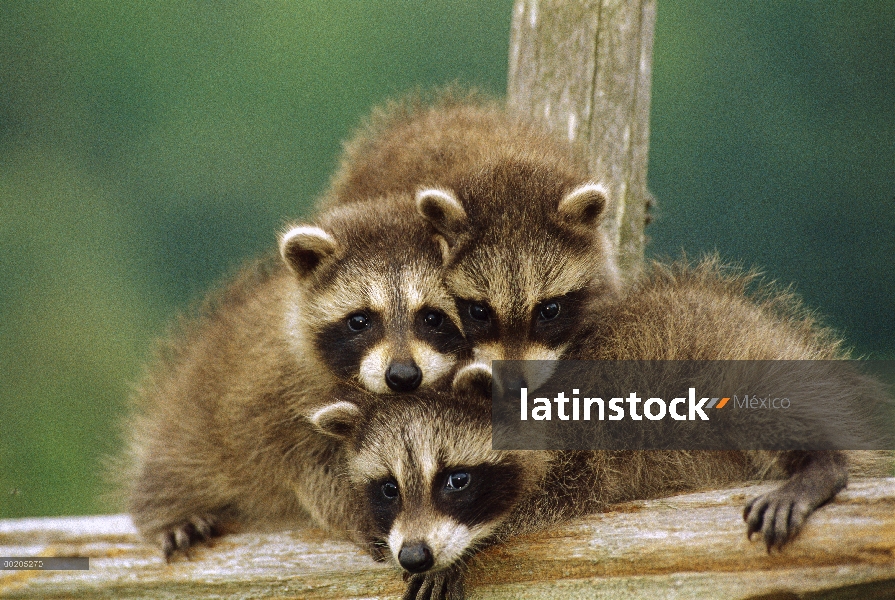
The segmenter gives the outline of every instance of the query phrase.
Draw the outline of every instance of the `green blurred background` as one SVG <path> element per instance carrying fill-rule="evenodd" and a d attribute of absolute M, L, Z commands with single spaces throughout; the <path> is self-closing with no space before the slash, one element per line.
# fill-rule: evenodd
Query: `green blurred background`
<path fill-rule="evenodd" d="M 285 220 L 306 214 L 334 167 L 340 142 L 372 106 L 409 88 L 459 81 L 499 94 L 505 90 L 511 1 L 426 3 L 405 1 L 229 2 L 0 2 L 0 517 L 93 513 L 118 509 L 101 499 L 100 459 L 118 448 L 116 425 L 150 347 L 172 316 L 243 260 L 274 245 L 274 233 Z M 651 255 L 674 255 L 718 249 L 724 258 L 762 267 L 769 276 L 789 283 L 865 356 L 895 357 L 895 2 L 751 2 L 660 0 L 655 49 L 649 183 L 660 204 L 649 230 Z"/>

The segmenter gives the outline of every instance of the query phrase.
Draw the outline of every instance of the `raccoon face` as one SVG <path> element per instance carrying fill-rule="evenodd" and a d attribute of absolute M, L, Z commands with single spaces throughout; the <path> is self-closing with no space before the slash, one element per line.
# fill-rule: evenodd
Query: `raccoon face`
<path fill-rule="evenodd" d="M 354 277 L 337 276 L 330 294 L 319 294 L 312 303 L 322 316 L 334 316 L 322 322 L 314 334 L 314 344 L 318 353 L 333 372 L 342 379 L 357 378 L 362 385 L 374 393 L 407 392 L 432 383 L 449 372 L 455 363 L 457 353 L 466 343 L 450 314 L 454 311 L 449 298 L 438 294 L 422 294 L 421 286 L 440 291 L 441 283 L 435 272 L 405 266 L 374 271 L 365 285 L 359 288 Z"/>
<path fill-rule="evenodd" d="M 449 567 L 466 556 L 494 530 L 516 503 L 519 497 L 518 482 L 521 477 L 518 468 L 512 464 L 480 464 L 476 465 L 442 465 L 431 474 L 417 473 L 409 480 L 400 480 L 393 474 L 367 482 L 364 493 L 371 515 L 375 535 L 384 539 L 397 563 L 408 572 L 417 573 Z M 423 457 L 405 457 L 405 459 L 417 459 Z"/>
<path fill-rule="evenodd" d="M 331 373 L 342 380 L 355 381 L 374 393 L 406 392 L 430 385 L 448 373 L 467 344 L 459 328 L 454 303 L 445 290 L 440 274 L 440 261 L 437 248 L 420 227 L 420 235 L 409 235 L 394 223 L 393 228 L 401 233 L 388 235 L 372 226 L 387 224 L 359 220 L 350 231 L 345 223 L 337 221 L 331 231 L 320 227 L 296 226 L 281 238 L 281 254 L 300 281 L 293 303 L 293 310 L 287 324 L 300 352 L 313 352 Z M 356 209 L 351 207 L 337 212 L 354 213 Z"/>
<path fill-rule="evenodd" d="M 372 537 L 387 546 L 396 563 L 410 573 L 442 570 L 467 557 L 503 523 L 541 475 L 541 467 L 524 462 L 520 453 L 495 451 L 491 449 L 490 419 L 480 402 L 467 404 L 462 395 L 433 394 L 376 404 L 372 414 L 345 400 L 321 409 L 310 419 L 320 431 L 349 441 L 355 452 L 348 462 L 349 474 L 369 513 Z"/>
<path fill-rule="evenodd" d="M 590 183 L 570 189 L 558 183 L 547 187 L 538 175 L 519 168 L 517 175 L 490 175 L 459 188 L 458 193 L 445 189 L 424 189 L 417 193 L 417 209 L 440 233 L 446 285 L 455 298 L 458 316 L 477 361 L 488 363 L 493 360 L 553 360 L 561 358 L 570 341 L 581 328 L 595 301 L 616 296 L 619 285 L 613 258 L 598 225 L 607 200 L 601 185 Z M 540 368 L 536 382 L 521 376 L 520 384 L 534 389 L 550 375 Z"/>

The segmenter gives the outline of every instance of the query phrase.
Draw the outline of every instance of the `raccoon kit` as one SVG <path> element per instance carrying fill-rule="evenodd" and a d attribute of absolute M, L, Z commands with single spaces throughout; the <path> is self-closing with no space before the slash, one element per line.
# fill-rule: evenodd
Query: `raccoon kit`
<path fill-rule="evenodd" d="M 440 283 L 440 253 L 422 221 L 412 212 L 413 198 L 396 194 L 371 206 L 363 203 L 333 208 L 311 224 L 294 225 L 281 238 L 281 261 L 264 260 L 243 272 L 204 306 L 200 315 L 170 339 L 137 393 L 137 411 L 129 427 L 132 433 L 129 475 L 129 509 L 140 532 L 162 540 L 166 554 L 187 546 L 193 538 L 207 536 L 222 519 L 248 522 L 315 517 L 316 497 L 333 495 L 326 474 L 332 467 L 330 446 L 311 443 L 295 422 L 301 408 L 328 395 L 335 384 L 347 381 L 376 393 L 405 392 L 441 381 L 466 351 L 453 302 Z M 325 487 L 307 491 L 305 485 Z"/>
<path fill-rule="evenodd" d="M 789 480 L 776 490 L 752 501 L 747 510 L 748 532 L 761 531 L 770 546 L 780 547 L 797 533 L 810 513 L 844 486 L 846 475 L 840 454 L 807 453 L 803 456 L 756 453 L 693 451 L 493 451 L 489 402 L 475 395 L 428 390 L 386 402 L 348 396 L 316 412 L 311 418 L 317 429 L 343 444 L 345 468 L 358 501 L 366 509 L 366 547 L 378 548 L 406 573 L 405 600 L 463 599 L 466 562 L 481 548 L 505 542 L 515 535 L 539 529 L 628 500 L 653 498 L 740 481 L 789 475 Z"/>
<path fill-rule="evenodd" d="M 496 359 L 560 359 L 571 336 L 597 305 L 617 295 L 620 286 L 615 258 L 599 225 L 609 202 L 603 187 L 588 176 L 585 161 L 574 146 L 519 118 L 512 117 L 494 103 L 468 95 L 447 92 L 428 105 L 418 99 L 396 103 L 377 113 L 346 148 L 341 168 L 333 180 L 329 203 L 348 203 L 397 191 L 415 194 L 418 210 L 437 232 L 444 259 L 446 286 L 456 299 L 458 313 L 477 360 L 487 364 Z"/>

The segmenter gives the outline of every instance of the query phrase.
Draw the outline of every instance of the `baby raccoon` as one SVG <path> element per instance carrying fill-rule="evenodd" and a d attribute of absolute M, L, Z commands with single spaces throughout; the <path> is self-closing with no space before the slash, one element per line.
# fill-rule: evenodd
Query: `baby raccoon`
<path fill-rule="evenodd" d="M 367 515 L 367 539 L 391 558 L 410 575 L 404 599 L 463 598 L 463 563 L 479 548 L 506 533 L 520 515 L 535 508 L 544 495 L 544 484 L 551 462 L 549 453 L 522 451 L 511 452 L 491 450 L 490 401 L 477 391 L 463 394 L 426 390 L 385 403 L 357 394 L 342 396 L 341 400 L 314 412 L 309 419 L 319 431 L 342 443 L 344 466 L 360 507 Z"/>
<path fill-rule="evenodd" d="M 224 518 L 241 522 L 299 518 L 309 510 L 296 480 L 323 476 L 297 470 L 304 460 L 326 470 L 328 447 L 308 449 L 294 421 L 302 408 L 325 397 L 337 382 L 354 382 L 375 393 L 405 392 L 434 384 L 450 372 L 465 348 L 453 302 L 441 286 L 439 252 L 424 224 L 412 212 L 413 198 L 396 195 L 388 199 L 334 208 L 310 224 L 293 226 L 280 238 L 281 262 L 263 261 L 247 270 L 203 307 L 202 314 L 170 339 L 137 394 L 138 413 L 128 424 L 132 455 L 129 468 L 129 505 L 135 524 L 145 535 L 162 538 L 166 555 L 207 534 Z"/>
<path fill-rule="evenodd" d="M 355 493 L 368 510 L 366 543 L 380 547 L 409 575 L 405 599 L 463 598 L 465 563 L 480 549 L 517 535 L 602 509 L 621 501 L 653 498 L 738 481 L 790 475 L 789 481 L 780 488 L 751 502 L 746 512 L 749 534 L 761 530 L 770 546 L 779 548 L 796 534 L 809 514 L 845 485 L 845 458 L 837 453 L 804 453 L 799 461 L 788 455 L 778 463 L 770 453 L 687 451 L 493 451 L 489 402 L 479 396 L 427 390 L 387 402 L 375 402 L 344 395 L 340 401 L 317 411 L 310 419 L 320 431 L 343 443 L 346 469 Z"/>
<path fill-rule="evenodd" d="M 395 103 L 377 113 L 346 148 L 341 168 L 333 180 L 329 203 L 348 203 L 397 191 L 415 194 L 418 210 L 438 234 L 445 267 L 445 284 L 456 299 L 458 313 L 477 360 L 487 363 L 495 359 L 553 359 L 561 357 L 573 332 L 595 306 L 615 296 L 621 287 L 614 254 L 599 224 L 609 202 L 603 187 L 588 175 L 585 161 L 574 146 L 480 98 L 447 92 L 428 105 L 418 99 Z"/>

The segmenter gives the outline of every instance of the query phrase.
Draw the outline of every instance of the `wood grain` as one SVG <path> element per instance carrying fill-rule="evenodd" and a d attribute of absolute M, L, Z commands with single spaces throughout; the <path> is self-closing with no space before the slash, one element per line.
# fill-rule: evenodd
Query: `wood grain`
<path fill-rule="evenodd" d="M 831 504 L 813 516 L 799 538 L 781 553 L 768 554 L 759 540 L 747 541 L 740 511 L 746 500 L 775 484 L 766 484 L 620 504 L 610 510 L 485 551 L 471 564 L 469 590 L 473 598 L 678 598 L 682 599 L 753 598 L 895 598 L 895 478 L 857 480 Z M 349 543 L 329 539 L 320 530 L 310 529 L 269 533 L 243 533 L 221 538 L 212 547 L 196 548 L 191 559 L 165 563 L 156 549 L 140 540 L 126 515 L 0 520 L 0 556 L 89 556 L 89 571 L 0 571 L 0 598 L 397 598 L 404 586 L 398 569 L 372 560 Z"/>

